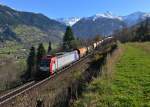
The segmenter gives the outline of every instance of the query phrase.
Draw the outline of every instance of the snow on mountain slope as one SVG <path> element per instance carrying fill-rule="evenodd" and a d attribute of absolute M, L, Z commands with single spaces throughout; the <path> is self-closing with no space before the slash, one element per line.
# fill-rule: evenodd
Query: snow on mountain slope
<path fill-rule="evenodd" d="M 73 29 L 75 33 L 75 35 L 79 36 L 80 37 L 91 37 L 91 35 L 98 35 L 96 34 L 105 35 L 109 35 L 113 33 L 114 31 L 119 30 L 125 27 L 131 27 L 131 26 L 139 23 L 148 17 L 150 17 L 150 13 L 138 12 L 133 13 L 127 16 L 118 16 L 111 14 L 113 13 L 107 12 L 106 13 L 93 15 L 93 16 L 83 18 L 75 24 L 73 25 Z"/>
<path fill-rule="evenodd" d="M 150 13 L 140 12 L 135 12 L 126 16 L 118 16 L 114 15 L 110 12 L 105 12 L 107 13 L 100 14 L 102 13 L 94 15 L 90 17 L 86 17 L 83 19 L 88 20 L 97 21 L 95 20 L 103 18 L 108 19 L 117 19 L 126 23 L 128 25 L 126 26 L 131 26 L 136 24 L 144 20 L 148 17 L 150 17 Z"/>
<path fill-rule="evenodd" d="M 56 20 L 68 26 L 72 26 L 80 20 L 81 18 L 76 17 L 73 17 L 69 18 L 61 18 Z"/>
<path fill-rule="evenodd" d="M 122 18 L 127 25 L 130 26 L 134 25 L 140 22 L 141 21 L 145 20 L 147 17 L 150 17 L 150 13 L 138 12 L 136 12 L 129 15 L 125 16 L 122 17 Z"/>
<path fill-rule="evenodd" d="M 94 16 L 86 17 L 82 18 L 82 19 L 96 21 L 98 19 L 104 18 L 107 19 L 117 19 L 126 23 L 128 25 L 126 26 L 131 26 L 136 24 L 140 22 L 141 21 L 145 20 L 147 18 L 145 17 L 150 17 L 150 13 L 140 12 L 135 12 L 126 16 L 120 16 L 114 15 L 110 12 L 109 11 L 105 13 L 101 13 L 93 15 Z M 73 17 L 69 18 L 61 18 L 56 20 L 68 26 L 73 26 L 75 24 L 80 20 L 81 20 L 81 18 L 75 17 Z"/>
<path fill-rule="evenodd" d="M 80 21 L 79 21 L 75 24 L 74 24 L 72 28 L 73 28 L 74 34 L 78 36 L 79 37 L 84 38 L 88 38 L 92 37 L 91 38 L 95 36 L 96 35 L 102 35 L 104 36 L 112 34 L 115 30 L 119 30 L 123 28 L 124 26 L 125 28 L 125 24 L 122 20 L 122 18 L 111 14 L 112 13 L 105 13 L 103 14 L 97 14 L 93 16 L 85 18 L 80 19 Z"/>
<path fill-rule="evenodd" d="M 122 19 L 122 17 L 114 15 L 110 12 L 107 12 L 102 14 L 100 13 L 101 14 L 96 14 L 90 17 L 85 18 L 83 19 L 92 20 L 94 21 L 100 18 L 113 19 L 123 20 Z"/>

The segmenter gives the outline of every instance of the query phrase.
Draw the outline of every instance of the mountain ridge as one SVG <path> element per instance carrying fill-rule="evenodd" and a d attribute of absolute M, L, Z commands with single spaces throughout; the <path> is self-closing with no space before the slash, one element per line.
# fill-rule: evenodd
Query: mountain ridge
<path fill-rule="evenodd" d="M 113 32 L 113 31 L 121 29 L 126 26 L 126 24 L 120 20 L 118 19 L 113 19 L 101 18 L 97 18 L 97 19 L 93 21 L 92 19 L 88 20 L 83 18 L 74 25 L 73 24 L 73 28 L 72 26 L 74 32 L 76 36 L 83 38 L 92 38 L 97 35 L 106 36 L 108 36 L 112 34 Z"/>
<path fill-rule="evenodd" d="M 125 16 L 121 16 L 115 15 L 108 11 L 104 13 L 98 13 L 94 15 L 87 17 L 81 17 L 83 18 L 76 17 L 64 18 L 54 19 L 64 24 L 72 26 L 82 19 L 87 19 L 88 20 L 92 19 L 94 21 L 99 18 L 115 19 L 118 19 L 123 21 L 127 23 L 127 25 L 133 21 L 135 20 L 135 22 L 132 24 L 128 26 L 130 26 L 135 24 L 139 22 L 138 21 L 136 23 L 136 20 L 138 20 L 139 17 L 139 19 L 143 19 L 143 20 L 140 21 L 143 21 L 144 19 L 146 17 L 150 17 L 150 12 L 139 12 L 141 11 L 134 12 Z M 76 22 L 75 20 L 73 24 L 67 24 L 73 19 L 78 19 Z M 130 22 L 127 22 L 128 21 Z"/>
<path fill-rule="evenodd" d="M 63 36 L 66 28 L 66 26 L 71 26 L 74 32 L 75 36 L 82 38 L 88 38 L 93 37 L 96 35 L 100 35 L 107 36 L 113 33 L 114 31 L 119 30 L 125 27 L 130 27 L 142 21 L 147 17 L 150 17 L 150 13 L 142 12 L 137 12 L 124 16 L 119 16 L 115 15 L 110 12 L 96 14 L 92 16 L 82 18 L 76 17 L 75 17 L 64 19 L 63 18 L 57 19 L 48 18 L 48 17 L 40 13 L 24 12 L 15 10 L 10 8 L 6 6 L 0 5 L 0 41 L 9 40 L 14 40 L 18 41 L 22 43 L 26 43 L 41 42 L 50 41 L 55 42 L 62 41 Z"/>
<path fill-rule="evenodd" d="M 97 14 L 90 17 L 82 18 L 76 23 L 72 26 L 73 29 L 75 33 L 78 37 L 83 37 L 81 38 L 88 37 L 86 38 L 92 37 L 92 38 L 97 35 L 107 36 L 111 35 L 114 31 L 118 30 L 122 30 L 120 29 L 127 27 L 131 27 L 137 24 L 138 23 L 142 22 L 144 20 L 148 17 L 150 17 L 150 14 L 148 13 L 136 12 L 126 16 L 118 16 L 114 15 L 111 13 L 108 12 L 104 14 Z"/>
<path fill-rule="evenodd" d="M 76 17 L 72 17 L 68 18 L 60 18 L 56 19 L 57 21 L 64 24 L 68 26 L 72 26 L 80 20 L 82 18 Z"/>
<path fill-rule="evenodd" d="M 12 40 L 16 40 L 16 38 L 18 38 L 17 40 L 20 40 L 21 43 L 32 43 L 35 41 L 43 42 L 48 41 L 58 41 L 62 40 L 63 34 L 65 30 L 66 26 L 59 22 L 55 20 L 49 18 L 42 14 L 29 12 L 24 12 L 15 10 L 10 8 L 6 6 L 0 5 L 0 41 Z M 10 37 L 8 38 L 7 39 L 8 34 L 13 34 L 8 36 Z M 35 32 L 33 32 L 29 29 L 31 29 Z M 32 41 L 31 39 L 32 37 Z M 39 35 L 41 36 L 38 36 Z M 44 38 L 46 39 L 43 39 Z"/>

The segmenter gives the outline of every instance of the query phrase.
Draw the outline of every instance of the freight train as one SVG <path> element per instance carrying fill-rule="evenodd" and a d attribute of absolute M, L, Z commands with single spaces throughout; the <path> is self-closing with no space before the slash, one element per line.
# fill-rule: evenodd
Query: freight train
<path fill-rule="evenodd" d="M 108 37 L 104 39 L 92 44 L 93 45 L 91 45 L 87 47 L 83 47 L 70 52 L 65 52 L 56 54 L 56 56 L 48 55 L 43 57 L 40 64 L 39 70 L 41 74 L 50 75 L 52 75 L 60 70 L 73 63 L 77 61 L 81 58 L 85 56 L 89 53 L 91 52 L 102 44 L 106 42 L 108 42 L 114 38 L 112 37 Z"/>

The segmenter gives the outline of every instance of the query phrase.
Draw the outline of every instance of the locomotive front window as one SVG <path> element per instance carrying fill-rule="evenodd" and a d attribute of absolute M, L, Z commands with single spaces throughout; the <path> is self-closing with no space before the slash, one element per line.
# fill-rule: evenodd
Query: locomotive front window
<path fill-rule="evenodd" d="M 42 60 L 40 64 L 40 66 L 44 66 L 48 67 L 50 63 L 50 61 L 48 60 Z"/>

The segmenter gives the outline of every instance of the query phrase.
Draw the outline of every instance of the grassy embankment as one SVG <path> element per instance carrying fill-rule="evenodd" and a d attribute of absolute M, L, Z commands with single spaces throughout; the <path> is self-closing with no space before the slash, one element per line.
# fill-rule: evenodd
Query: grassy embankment
<path fill-rule="evenodd" d="M 115 52 L 104 67 L 104 72 L 103 70 L 102 76 L 96 79 L 90 84 L 89 85 L 86 90 L 83 94 L 82 97 L 77 100 L 74 104 L 75 107 L 150 107 L 150 42 L 145 42 L 147 43 L 129 43 L 122 45 L 121 46 L 119 50 Z"/>

